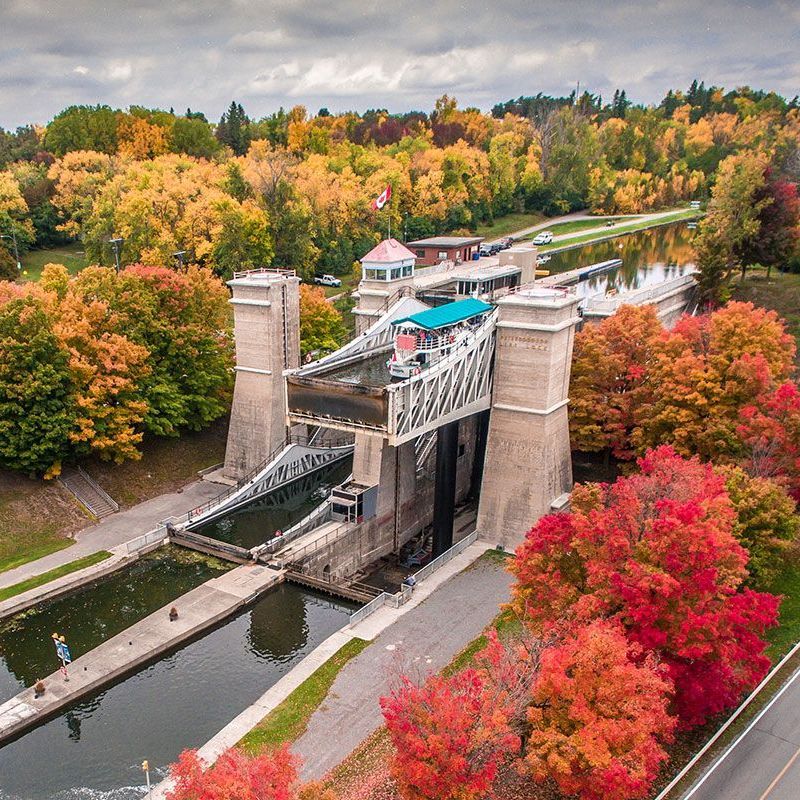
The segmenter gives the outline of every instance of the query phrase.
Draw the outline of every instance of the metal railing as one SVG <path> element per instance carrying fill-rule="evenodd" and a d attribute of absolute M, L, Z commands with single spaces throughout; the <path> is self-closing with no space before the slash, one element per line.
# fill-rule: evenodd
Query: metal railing
<path fill-rule="evenodd" d="M 343 522 L 324 534 L 324 536 L 305 545 L 295 551 L 284 554 L 280 553 L 275 554 L 277 559 L 283 567 L 289 564 L 297 564 L 312 555 L 318 550 L 340 539 L 355 526 L 355 523 Z"/>
<path fill-rule="evenodd" d="M 254 275 L 270 275 L 278 277 L 296 277 L 296 271 L 292 269 L 266 268 L 259 268 L 255 269 L 242 271 L 233 271 L 233 279 L 245 278 Z"/>
<path fill-rule="evenodd" d="M 166 525 L 162 524 L 157 528 L 131 540 L 123 544 L 128 555 L 139 551 L 155 543 L 160 542 L 168 538 Z"/>
<path fill-rule="evenodd" d="M 383 592 L 351 615 L 348 623 L 351 628 L 373 613 L 385 604 L 390 595 L 385 592 Z"/>
<path fill-rule="evenodd" d="M 383 593 L 351 615 L 348 625 L 352 627 L 362 621 L 384 605 L 389 605 L 394 608 L 399 608 L 411 599 L 413 592 L 413 587 L 404 584 L 398 593 Z M 445 564 L 461 553 L 477 540 L 478 536 L 477 531 L 473 531 L 449 549 L 413 575 L 417 584 L 423 581 Z"/>
<path fill-rule="evenodd" d="M 274 536 L 262 544 L 254 547 L 251 551 L 256 559 L 266 553 L 272 554 L 314 529 L 320 527 L 331 519 L 331 512 L 332 508 L 330 499 L 327 499 L 306 516 L 280 536 Z"/>
<path fill-rule="evenodd" d="M 477 540 L 478 536 L 477 531 L 473 531 L 413 575 L 417 583 L 423 581 L 442 566 L 464 551 Z"/>
<path fill-rule="evenodd" d="M 621 305 L 642 305 L 688 287 L 696 285 L 696 272 L 689 272 L 663 282 L 654 286 L 619 294 L 611 297 L 605 296 L 593 296 L 588 299 L 585 306 L 585 311 L 606 313 L 613 312 Z"/>
<path fill-rule="evenodd" d="M 326 449 L 333 449 L 353 445 L 352 436 L 347 436 L 331 441 L 326 441 L 319 445 L 312 444 L 313 437 L 298 435 L 288 435 L 283 442 L 255 467 L 251 470 L 234 485 L 200 506 L 194 508 L 176 520 L 180 522 L 190 521 L 226 500 L 256 479 L 262 471 L 284 451 L 289 445 L 301 445 Z"/>

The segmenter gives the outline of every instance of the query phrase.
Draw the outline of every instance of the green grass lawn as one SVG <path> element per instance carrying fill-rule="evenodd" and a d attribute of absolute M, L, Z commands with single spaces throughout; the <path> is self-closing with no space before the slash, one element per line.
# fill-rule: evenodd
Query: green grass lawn
<path fill-rule="evenodd" d="M 544 245 L 539 248 L 540 252 L 545 252 L 567 246 L 589 243 L 623 234 L 630 233 L 673 222 L 689 219 L 700 216 L 700 212 L 688 209 L 684 209 L 669 215 L 652 220 L 645 219 L 630 223 L 620 223 L 607 231 L 591 233 L 573 237 L 566 241 L 556 242 L 549 245 Z"/>
<path fill-rule="evenodd" d="M 322 287 L 326 297 L 332 297 L 343 293 L 348 294 L 353 291 L 360 279 L 352 272 L 342 275 L 336 275 L 342 282 L 341 287 L 334 287 L 326 286 Z"/>
<path fill-rule="evenodd" d="M 495 219 L 492 224 L 484 224 L 478 225 L 475 231 L 475 235 L 483 237 L 487 239 L 492 240 L 511 234 L 519 230 L 538 224 L 546 220 L 546 218 L 543 214 L 535 212 L 527 213 L 515 213 L 502 216 Z"/>
<path fill-rule="evenodd" d="M 86 258 L 83 243 L 75 242 L 63 246 L 50 249 L 33 250 L 25 254 L 21 259 L 23 267 L 23 279 L 29 281 L 36 281 L 40 279 L 42 270 L 46 264 L 51 263 L 63 264 L 71 274 L 75 274 L 87 266 L 89 262 Z"/>
<path fill-rule="evenodd" d="M 73 540 L 60 536 L 55 530 L 54 526 L 45 526 L 37 530 L 28 530 L 26 537 L 15 542 L 9 540 L 4 537 L 0 539 L 0 572 L 7 571 L 65 548 L 73 544 Z"/>
<path fill-rule="evenodd" d="M 0 602 L 29 590 L 38 587 L 63 576 L 94 565 L 110 558 L 112 554 L 106 551 L 99 551 L 18 583 L 0 590 Z"/>
<path fill-rule="evenodd" d="M 556 236 L 563 235 L 590 229 L 604 227 L 607 221 L 612 220 L 618 225 L 627 224 L 632 224 L 640 219 L 640 217 L 597 217 L 590 219 L 573 220 L 554 224 L 546 229 L 551 232 Z M 537 234 L 533 233 L 523 238 L 526 240 L 532 240 Z M 613 233 L 613 229 L 609 227 L 609 233 Z"/>
<path fill-rule="evenodd" d="M 365 649 L 370 644 L 366 640 L 354 638 L 341 647 L 337 652 L 316 670 L 239 742 L 238 746 L 251 755 L 258 753 L 265 749 L 273 749 L 286 742 L 293 742 L 302 735 L 312 714 L 324 701 L 335 679 L 345 664 Z"/>
<path fill-rule="evenodd" d="M 769 587 L 770 592 L 783 597 L 780 610 L 779 626 L 767 632 L 767 639 L 771 643 L 767 653 L 775 664 L 791 649 L 796 642 L 800 641 L 800 563 L 793 559 L 786 562 L 783 570 L 775 579 Z"/>
<path fill-rule="evenodd" d="M 789 332 L 797 339 L 800 351 L 800 274 L 782 273 L 773 269 L 768 280 L 764 269 L 749 268 L 743 282 L 738 280 L 733 287 L 733 299 L 750 302 L 763 307 L 774 310 L 786 321 Z M 795 361 L 800 365 L 800 355 Z"/>
<path fill-rule="evenodd" d="M 9 570 L 74 544 L 68 535 L 90 523 L 89 518 L 82 510 L 72 496 L 55 481 L 34 480 L 9 471 L 0 471 L 0 572 Z"/>

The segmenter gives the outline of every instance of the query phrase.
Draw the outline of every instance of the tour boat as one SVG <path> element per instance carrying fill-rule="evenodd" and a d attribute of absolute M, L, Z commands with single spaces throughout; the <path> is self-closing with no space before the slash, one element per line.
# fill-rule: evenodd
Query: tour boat
<path fill-rule="evenodd" d="M 456 349 L 467 345 L 482 322 L 484 317 L 494 307 L 473 297 L 436 307 L 392 322 L 396 329 L 394 350 L 386 365 L 392 378 L 402 380 L 418 375 L 447 356 Z"/>

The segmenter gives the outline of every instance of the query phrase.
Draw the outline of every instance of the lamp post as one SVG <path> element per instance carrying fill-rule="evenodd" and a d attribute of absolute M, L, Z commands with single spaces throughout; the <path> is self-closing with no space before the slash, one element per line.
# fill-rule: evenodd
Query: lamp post
<path fill-rule="evenodd" d="M 175 259 L 176 259 L 179 269 L 182 269 L 184 265 L 184 257 L 187 251 L 183 250 L 182 251 L 178 251 L 172 254 Z"/>
<path fill-rule="evenodd" d="M 146 780 L 147 790 L 147 794 L 148 798 L 152 798 L 150 775 L 149 764 L 149 760 L 143 760 L 141 767 L 145 774 Z"/>
<path fill-rule="evenodd" d="M 408 212 L 404 212 L 404 235 L 403 239 L 404 245 L 407 241 L 407 230 Z"/>
<path fill-rule="evenodd" d="M 0 238 L 11 239 L 13 243 L 14 252 L 17 264 L 18 271 L 22 272 L 22 267 L 19 255 L 18 248 L 15 231 L 12 229 L 11 235 L 7 234 L 0 235 Z"/>
<path fill-rule="evenodd" d="M 120 249 L 123 239 L 118 237 L 109 240 L 109 242 L 112 246 L 114 251 L 116 272 L 119 273 L 120 269 Z"/>

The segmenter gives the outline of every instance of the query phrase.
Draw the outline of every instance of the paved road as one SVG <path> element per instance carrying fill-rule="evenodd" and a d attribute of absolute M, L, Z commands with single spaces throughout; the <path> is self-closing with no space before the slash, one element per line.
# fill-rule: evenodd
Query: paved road
<path fill-rule="evenodd" d="M 197 481 L 183 488 L 181 493 L 168 493 L 139 504 L 129 509 L 115 513 L 92 526 L 79 531 L 75 536 L 76 544 L 11 570 L 0 573 L 0 588 L 12 585 L 31 577 L 95 552 L 117 546 L 155 528 L 158 523 L 171 516 L 178 516 L 220 494 L 226 488 L 218 484 L 202 481 Z"/>
<path fill-rule="evenodd" d="M 496 564 L 484 559 L 444 583 L 426 600 L 381 633 L 365 651 L 348 663 L 338 675 L 325 702 L 312 716 L 305 734 L 292 747 L 304 760 L 302 778 L 308 779 L 320 778 L 352 752 L 355 747 L 382 723 L 378 699 L 390 690 L 400 674 L 423 675 L 440 669 L 484 629 L 498 613 L 499 605 L 509 598 L 510 574 Z"/>
<path fill-rule="evenodd" d="M 699 783 L 685 796 L 684 800 L 796 800 L 800 795 L 800 690 L 799 669 L 765 710 L 754 720 L 741 738 L 710 769 Z"/>

